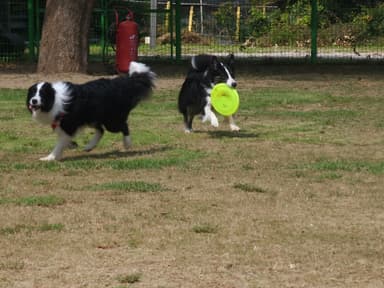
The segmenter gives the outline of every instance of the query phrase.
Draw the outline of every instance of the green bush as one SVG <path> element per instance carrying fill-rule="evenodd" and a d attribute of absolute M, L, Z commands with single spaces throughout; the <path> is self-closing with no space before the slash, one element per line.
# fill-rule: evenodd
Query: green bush
<path fill-rule="evenodd" d="M 267 18 L 259 8 L 252 7 L 249 12 L 249 15 L 245 20 L 242 26 L 243 27 L 244 27 L 241 32 L 242 35 L 249 35 L 253 37 L 260 37 L 266 34 L 267 34 L 271 27 L 270 24 L 271 24 L 269 18 Z M 241 38 L 244 39 L 244 37 Z"/>
<path fill-rule="evenodd" d="M 243 48 L 252 46 L 261 47 L 284 46 L 303 48 L 311 45 L 311 6 L 310 1 L 299 0 L 301 1 L 288 1 L 287 5 L 279 5 L 271 10 L 267 11 L 260 6 L 260 0 L 252 3 L 256 4 L 248 7 L 242 7 L 242 13 L 239 39 L 235 39 L 236 33 L 234 26 L 236 19 L 236 5 L 232 2 L 223 2 L 214 14 L 216 25 L 216 33 L 220 35 L 226 35 L 231 41 L 240 40 Z M 384 3 L 374 2 L 367 4 L 348 3 L 344 1 L 343 5 L 324 0 L 318 2 L 318 46 L 355 47 L 362 44 L 373 44 L 377 45 L 378 41 L 384 37 Z M 265 4 L 269 1 L 261 1 Z"/>
<path fill-rule="evenodd" d="M 236 31 L 236 29 L 234 29 L 234 24 L 236 21 L 236 17 L 235 13 L 234 4 L 231 2 L 223 2 L 219 7 L 217 11 L 213 13 L 213 15 L 215 19 L 217 24 L 216 26 L 219 27 L 217 32 L 220 34 L 227 35 L 232 39 L 234 39 Z"/>
<path fill-rule="evenodd" d="M 384 36 L 384 4 L 382 4 L 377 7 L 373 9 L 364 9 L 363 14 L 362 12 L 361 18 L 363 18 L 363 21 L 359 21 L 361 22 L 365 21 L 366 22 L 364 26 L 366 30 L 365 29 L 365 34 L 369 37 Z"/>

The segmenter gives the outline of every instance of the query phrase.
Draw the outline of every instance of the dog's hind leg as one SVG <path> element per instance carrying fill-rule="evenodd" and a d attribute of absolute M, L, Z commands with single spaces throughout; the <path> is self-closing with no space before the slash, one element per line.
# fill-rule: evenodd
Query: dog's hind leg
<path fill-rule="evenodd" d="M 95 128 L 95 134 L 94 136 L 88 144 L 84 147 L 84 151 L 86 151 L 88 152 L 95 148 L 99 142 L 102 137 L 104 133 L 104 129 L 100 126 L 102 125 L 97 125 Z"/>
<path fill-rule="evenodd" d="M 125 149 L 129 149 L 131 145 L 131 137 L 130 139 L 128 124 L 126 123 L 125 122 L 122 128 L 123 138 L 123 144 Z"/>
<path fill-rule="evenodd" d="M 68 149 L 76 149 L 78 146 L 77 142 L 73 141 L 71 141 L 68 146 Z"/>
<path fill-rule="evenodd" d="M 187 110 L 187 112 L 183 114 L 184 120 L 184 124 L 185 128 L 184 129 L 185 133 L 191 133 L 193 131 L 192 128 L 192 124 L 194 116 L 194 115 L 190 113 Z"/>
<path fill-rule="evenodd" d="M 55 147 L 51 153 L 47 156 L 39 159 L 42 161 L 47 161 L 60 160 L 62 156 L 63 150 L 68 147 L 71 142 L 72 138 L 72 137 L 65 133 L 62 129 L 58 128 L 55 129 L 58 130 L 58 141 Z"/>

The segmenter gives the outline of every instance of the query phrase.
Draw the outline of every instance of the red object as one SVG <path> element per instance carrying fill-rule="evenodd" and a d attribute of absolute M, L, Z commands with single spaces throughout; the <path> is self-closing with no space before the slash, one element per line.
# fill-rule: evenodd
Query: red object
<path fill-rule="evenodd" d="M 118 18 L 117 11 L 116 14 L 116 21 L 117 25 L 116 38 L 116 70 L 119 72 L 126 73 L 128 72 L 131 61 L 136 61 L 138 57 L 138 50 L 139 40 L 138 25 L 133 18 L 133 14 L 130 10 L 125 20 L 119 23 Z"/>

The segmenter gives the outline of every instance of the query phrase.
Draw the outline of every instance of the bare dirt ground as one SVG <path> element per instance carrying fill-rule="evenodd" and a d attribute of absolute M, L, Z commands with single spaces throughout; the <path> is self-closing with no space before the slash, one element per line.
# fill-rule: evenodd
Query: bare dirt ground
<path fill-rule="evenodd" d="M 273 108 L 288 112 L 308 112 L 335 111 L 349 113 L 355 118 L 336 118 L 331 112 L 325 124 L 318 125 L 314 119 L 282 120 L 268 114 L 255 116 L 251 109 L 239 114 L 238 123 L 244 131 L 237 135 L 229 133 L 223 127 L 217 131 L 197 123 L 197 132 L 187 136 L 182 133 L 181 120 L 163 114 L 164 119 L 146 120 L 143 115 L 133 132 L 152 130 L 171 139 L 166 145 L 156 143 L 133 147 L 132 151 L 124 153 L 111 152 L 111 147 L 101 147 L 88 157 L 81 151 L 68 151 L 61 170 L 53 170 L 35 163 L 38 156 L 24 151 L 2 152 L 0 159 L 13 168 L 4 172 L 0 180 L 0 199 L 36 195 L 56 194 L 66 199 L 65 204 L 52 207 L 41 207 L 6 204 L 0 205 L 0 288 L 100 287 L 209 288 L 384 287 L 384 217 L 383 170 L 369 171 L 384 162 L 384 121 L 382 115 L 384 83 L 382 75 L 362 72 L 324 73 L 290 73 L 286 67 L 284 73 L 245 75 L 238 77 L 240 91 L 267 91 L 277 89 L 300 91 L 314 91 L 337 98 L 334 103 L 281 104 Z M 206 152 L 207 156 L 185 167 L 166 167 L 159 169 L 115 170 L 104 167 L 106 162 L 120 158 L 161 157 L 168 149 Z M 80 83 L 100 77 L 96 75 L 73 74 L 47 75 L 2 71 L 0 75 L 0 87 L 25 89 L 37 81 L 65 80 Z M 156 182 L 167 188 L 163 191 L 141 193 L 90 189 L 91 185 L 129 180 Z M 183 80 L 183 75 L 163 77 L 160 73 L 156 89 L 171 91 L 176 94 Z M 64 223 L 61 231 L 35 231 L 43 223 Z M 351 166 L 344 168 L 315 170 L 316 162 Z M 70 169 L 64 165 L 84 164 L 88 161 L 100 163 L 96 168 Z M 30 128 L 24 132 L 34 144 L 40 139 Z M 23 169 L 13 163 L 31 165 L 37 169 Z M 362 169 L 354 169 L 356 162 Z"/>

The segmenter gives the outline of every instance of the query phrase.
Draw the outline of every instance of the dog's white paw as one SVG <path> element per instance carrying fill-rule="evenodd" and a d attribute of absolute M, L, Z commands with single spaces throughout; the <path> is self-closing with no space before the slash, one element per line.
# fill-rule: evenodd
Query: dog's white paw
<path fill-rule="evenodd" d="M 59 160 L 58 157 L 54 156 L 56 155 L 50 154 L 48 156 L 40 158 L 39 160 L 42 161 L 52 161 Z"/>
<path fill-rule="evenodd" d="M 185 128 L 184 131 L 186 134 L 189 134 L 193 132 L 193 130 L 191 129 Z"/>
<path fill-rule="evenodd" d="M 131 146 L 131 141 L 130 136 L 124 136 L 123 138 L 123 142 L 124 148 L 128 150 Z"/>
<path fill-rule="evenodd" d="M 240 127 L 238 127 L 238 126 L 234 124 L 230 124 L 230 130 L 233 131 L 240 131 Z"/>
<path fill-rule="evenodd" d="M 212 113 L 210 121 L 212 126 L 217 127 L 219 126 L 219 123 L 217 117 Z"/>

